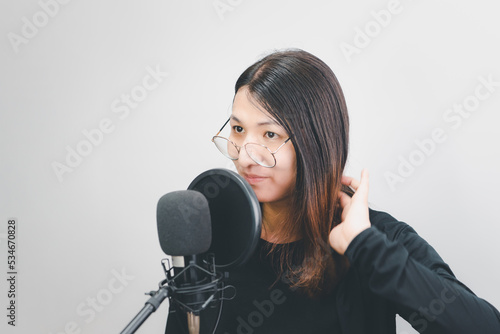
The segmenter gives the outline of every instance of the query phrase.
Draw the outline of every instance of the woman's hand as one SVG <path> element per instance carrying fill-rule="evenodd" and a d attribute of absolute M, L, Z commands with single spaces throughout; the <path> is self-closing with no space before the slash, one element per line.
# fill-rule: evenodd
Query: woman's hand
<path fill-rule="evenodd" d="M 369 176 L 367 169 L 363 169 L 361 173 L 361 180 L 359 181 L 351 177 L 343 176 L 341 182 L 345 185 L 350 186 L 356 191 L 352 198 L 342 191 L 340 193 L 340 204 L 342 208 L 341 223 L 333 228 L 329 236 L 329 240 L 331 247 L 335 249 L 339 254 L 343 255 L 351 241 L 360 233 L 371 226 L 369 218 L 368 202 Z"/>

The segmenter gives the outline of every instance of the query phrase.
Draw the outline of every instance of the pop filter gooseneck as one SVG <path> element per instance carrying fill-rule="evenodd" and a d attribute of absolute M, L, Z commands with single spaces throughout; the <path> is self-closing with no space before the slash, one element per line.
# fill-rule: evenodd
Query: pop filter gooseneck
<path fill-rule="evenodd" d="M 254 191 L 245 179 L 238 174 L 228 169 L 212 169 L 202 173 L 193 180 L 187 190 L 194 190 L 203 194 L 208 201 L 212 225 L 212 241 L 208 253 L 214 253 L 215 265 L 218 270 L 226 271 L 241 265 L 248 261 L 254 252 L 260 238 L 262 218 L 260 205 Z"/>

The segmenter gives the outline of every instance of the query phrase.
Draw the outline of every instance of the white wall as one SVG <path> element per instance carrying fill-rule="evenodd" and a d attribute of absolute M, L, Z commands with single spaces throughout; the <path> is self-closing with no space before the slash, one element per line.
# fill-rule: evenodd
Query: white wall
<path fill-rule="evenodd" d="M 226 118 L 234 83 L 241 72 L 266 52 L 283 47 L 300 47 L 318 56 L 331 66 L 345 90 L 352 123 L 349 175 L 359 176 L 362 166 L 370 169 L 370 200 L 374 208 L 388 212 L 411 225 L 434 246 L 464 283 L 499 309 L 500 303 L 498 260 L 499 246 L 499 153 L 500 60 L 498 6 L 494 1 L 311 1 L 217 0 L 227 11 L 216 10 L 213 1 L 74 1 L 56 6 L 54 0 L 2 2 L 0 9 L 0 128 L 0 246 L 2 278 L 7 271 L 7 221 L 12 217 L 17 218 L 17 330 L 6 324 L 7 280 L 0 279 L 1 333 L 118 333 L 143 306 L 146 291 L 154 290 L 163 276 L 160 261 L 163 256 L 157 239 L 155 209 L 160 195 L 185 188 L 200 173 L 211 168 L 228 166 L 209 140 Z M 141 328 L 142 333 L 163 333 L 168 307 L 166 302 Z M 391 186 L 387 179 L 388 172 L 396 175 L 402 158 L 420 164 Z M 439 127 L 442 139 L 428 155 L 419 152 L 418 142 L 428 141 Z M 467 118 L 449 114 L 447 110 L 464 102 L 471 111 Z M 389 6 L 393 13 L 382 27 L 374 17 Z M 133 92 L 139 101 L 132 109 L 120 100 Z M 67 159 L 68 149 L 88 153 L 80 161 Z M 95 144 L 86 147 L 84 131 L 93 132 Z M 148 71 L 169 72 L 150 81 Z M 477 88 L 490 77 L 494 84 L 490 89 Z M 58 176 L 52 165 L 67 166 Z M 100 127 L 108 132 L 100 137 L 94 130 Z M 359 34 L 367 29 L 371 36 L 364 40 Z M 399 334 L 412 332 L 402 323 Z M 127 276 L 120 281 L 115 278 L 122 270 Z M 352 54 L 341 51 L 349 43 Z M 444 115 L 456 117 L 446 122 Z M 477 89 L 481 99 L 473 97 Z M 149 90 L 142 88 L 144 79 Z"/>

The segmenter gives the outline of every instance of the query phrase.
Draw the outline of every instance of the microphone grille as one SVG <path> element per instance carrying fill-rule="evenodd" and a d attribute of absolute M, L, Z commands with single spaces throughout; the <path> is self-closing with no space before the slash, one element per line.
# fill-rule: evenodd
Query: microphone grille
<path fill-rule="evenodd" d="M 160 198 L 157 207 L 157 225 L 160 244 L 162 249 L 165 254 L 173 256 L 186 256 L 200 254 L 206 252 L 210 248 L 212 236 L 210 214 L 208 202 L 204 195 L 197 191 L 191 190 L 182 190 L 168 193 Z"/>

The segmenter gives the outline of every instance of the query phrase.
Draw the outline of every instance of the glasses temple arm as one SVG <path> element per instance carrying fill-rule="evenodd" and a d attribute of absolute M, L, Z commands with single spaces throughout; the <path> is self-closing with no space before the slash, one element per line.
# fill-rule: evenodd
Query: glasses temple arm
<path fill-rule="evenodd" d="M 230 120 L 230 118 L 228 118 L 228 119 L 221 128 L 216 135 L 217 137 L 223 129 Z"/>
<path fill-rule="evenodd" d="M 291 138 L 290 136 L 286 141 L 281 144 L 274 152 L 272 152 L 270 153 L 274 155 L 281 147 L 283 147 Z"/>

